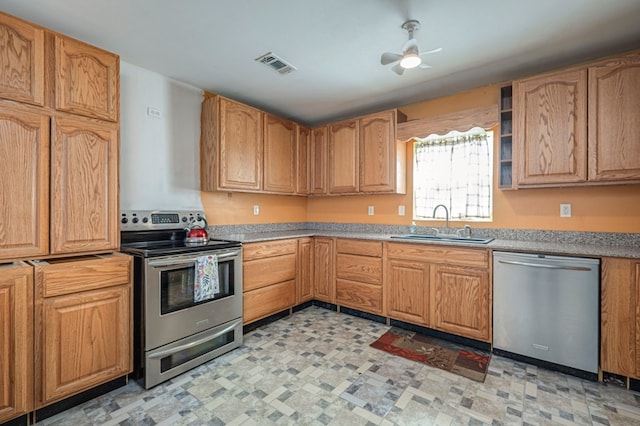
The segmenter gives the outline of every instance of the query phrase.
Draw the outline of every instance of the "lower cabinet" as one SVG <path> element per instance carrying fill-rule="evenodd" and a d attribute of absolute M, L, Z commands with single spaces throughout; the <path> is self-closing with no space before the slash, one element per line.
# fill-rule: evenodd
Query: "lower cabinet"
<path fill-rule="evenodd" d="M 335 242 L 334 238 L 318 237 L 314 237 L 313 248 L 313 259 L 314 264 L 313 275 L 313 289 L 314 299 L 330 303 L 335 303 L 335 272 L 334 268 Z"/>
<path fill-rule="evenodd" d="M 489 316 L 490 308 L 489 275 L 488 270 L 463 267 L 436 265 L 431 268 L 431 282 L 433 286 L 434 301 L 433 306 L 433 327 L 440 330 L 484 341 L 489 341 Z"/>
<path fill-rule="evenodd" d="M 35 408 L 39 408 L 130 373 L 132 368 L 132 260 L 130 256 L 116 253 L 108 255 L 88 256 L 77 258 L 47 260 L 34 262 L 35 292 Z"/>
<path fill-rule="evenodd" d="M 314 268 L 313 245 L 313 238 L 302 238 L 298 240 L 297 276 L 296 295 L 296 304 L 300 304 L 309 301 L 313 299 L 313 272 Z"/>
<path fill-rule="evenodd" d="M 386 267 L 387 315 L 392 318 L 417 324 L 458 335 L 487 342 L 491 342 L 491 302 L 491 293 L 488 250 L 414 244 L 388 243 Z"/>
<path fill-rule="evenodd" d="M 247 324 L 291 307 L 296 303 L 297 254 L 298 241 L 293 239 L 248 243 L 243 246 L 243 323 Z"/>
<path fill-rule="evenodd" d="M 600 363 L 602 371 L 635 378 L 640 378 L 640 259 L 614 258 L 603 258 L 601 265 L 601 334 Z"/>
<path fill-rule="evenodd" d="M 31 411 L 33 406 L 33 268 L 22 261 L 0 265 L 0 423 L 25 414 Z"/>
<path fill-rule="evenodd" d="M 392 318 L 417 324 L 429 326 L 429 263 L 417 260 L 408 260 L 389 258 L 387 262 L 386 272 L 387 276 L 387 313 Z"/>
<path fill-rule="evenodd" d="M 353 240 L 348 239 L 336 239 L 336 284 L 336 304 L 380 315 L 383 315 L 383 266 L 382 255 L 383 251 L 382 242 L 378 241 Z"/>

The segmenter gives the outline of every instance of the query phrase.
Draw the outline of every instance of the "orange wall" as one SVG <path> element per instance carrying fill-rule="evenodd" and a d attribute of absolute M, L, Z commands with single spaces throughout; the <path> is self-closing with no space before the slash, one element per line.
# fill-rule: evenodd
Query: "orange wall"
<path fill-rule="evenodd" d="M 512 191 L 494 190 L 494 217 L 492 222 L 472 223 L 473 227 L 525 229 L 640 233 L 640 185 L 600 187 L 532 189 Z M 241 224 L 299 222 L 329 222 L 409 225 L 412 220 L 412 153 L 411 144 L 407 144 L 407 195 L 346 196 L 334 197 L 300 197 L 259 195 L 235 193 L 230 196 L 223 193 L 201 193 L 206 214 L 213 224 Z M 430 117 L 471 108 L 489 105 L 498 101 L 498 86 L 493 85 L 448 97 L 432 100 L 400 108 L 410 120 Z M 572 203 L 572 218 L 559 218 L 559 203 Z M 443 220 L 433 221 L 417 221 L 418 225 L 433 226 L 443 226 Z M 253 204 L 260 204 L 260 216 L 253 216 Z M 399 205 L 405 205 L 406 215 L 402 217 L 397 214 Z M 367 206 L 374 206 L 375 215 L 367 216 Z M 496 136 L 495 160 L 497 164 L 498 140 Z M 497 176 L 494 176 L 494 187 L 497 187 Z"/>

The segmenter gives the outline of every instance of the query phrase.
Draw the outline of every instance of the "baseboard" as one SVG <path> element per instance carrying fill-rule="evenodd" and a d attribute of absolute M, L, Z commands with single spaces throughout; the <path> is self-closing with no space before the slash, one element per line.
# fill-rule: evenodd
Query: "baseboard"
<path fill-rule="evenodd" d="M 123 376 L 78 394 L 39 409 L 35 411 L 34 420 L 38 422 L 67 410 L 83 403 L 121 387 L 127 385 L 127 377 Z"/>

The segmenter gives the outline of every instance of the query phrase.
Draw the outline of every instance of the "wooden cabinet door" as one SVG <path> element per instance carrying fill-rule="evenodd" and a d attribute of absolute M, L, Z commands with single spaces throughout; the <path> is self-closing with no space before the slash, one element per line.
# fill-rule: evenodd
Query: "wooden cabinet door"
<path fill-rule="evenodd" d="M 218 135 L 218 189 L 229 190 L 240 190 L 259 191 L 262 187 L 263 139 L 263 130 L 262 125 L 263 115 L 261 111 L 227 99 L 219 98 Z"/>
<path fill-rule="evenodd" d="M 589 181 L 640 181 L 640 52 L 598 63 L 589 67 Z"/>
<path fill-rule="evenodd" d="M 10 264 L 0 265 L 0 423 L 32 411 L 33 406 L 33 271 L 31 267 L 21 262 Z"/>
<path fill-rule="evenodd" d="M 335 287 L 334 256 L 334 240 L 330 238 L 320 238 L 314 238 L 314 273 L 313 278 L 314 294 L 314 298 L 323 301 L 331 303 L 335 303 Z"/>
<path fill-rule="evenodd" d="M 119 121 L 119 77 L 120 73 L 119 56 L 71 38 L 55 34 L 55 103 L 57 109 L 81 115 L 103 119 L 115 122 Z"/>
<path fill-rule="evenodd" d="M 34 109 L 10 107 L 0 103 L 0 259 L 25 258 L 47 255 L 49 248 L 49 139 L 49 117 Z"/>
<path fill-rule="evenodd" d="M 396 166 L 395 111 L 386 111 L 376 114 L 369 115 L 360 119 L 359 164 L 360 170 L 359 191 L 364 192 L 394 192 L 396 185 Z"/>
<path fill-rule="evenodd" d="M 7 99 L 39 105 L 44 105 L 44 81 L 45 77 L 44 40 L 44 30 L 14 17 L 0 13 L 0 65 L 0 97 Z"/>
<path fill-rule="evenodd" d="M 55 117 L 53 124 L 53 138 L 51 152 L 51 253 L 62 253 L 117 250 L 119 246 L 118 195 L 118 129 L 116 124 L 101 123 L 81 118 Z"/>
<path fill-rule="evenodd" d="M 328 173 L 329 183 L 328 194 L 353 193 L 359 192 L 359 127 L 357 120 L 351 120 L 333 124 L 328 126 L 329 156 L 329 162 Z"/>
<path fill-rule="evenodd" d="M 309 238 L 303 238 L 298 240 L 298 253 L 297 272 L 296 305 L 313 299 L 313 275 L 314 267 L 313 244 L 313 239 Z"/>
<path fill-rule="evenodd" d="M 490 332 L 489 295 L 489 273 L 485 270 L 473 269 L 465 267 L 454 267 L 440 265 L 431 267 L 431 283 L 434 300 L 432 304 L 432 324 L 435 328 L 455 334 L 487 342 L 491 340 Z"/>
<path fill-rule="evenodd" d="M 633 376 L 640 377 L 638 354 L 638 318 L 638 278 L 639 262 L 632 259 L 610 258 L 603 258 L 601 265 L 601 313 L 600 366 L 602 371 L 627 376 Z"/>
<path fill-rule="evenodd" d="M 514 82 L 515 99 L 514 104 L 515 123 L 513 127 L 514 153 L 517 162 L 516 169 L 518 185 L 537 185 L 585 182 L 587 178 L 587 145 L 586 141 L 587 121 L 587 69 L 573 69 Z"/>
<path fill-rule="evenodd" d="M 290 194 L 295 193 L 297 180 L 296 169 L 296 155 L 297 127 L 295 123 L 268 114 L 264 114 L 264 163 L 263 168 L 264 172 L 263 185 L 264 192 L 272 192 Z"/>
<path fill-rule="evenodd" d="M 41 329 L 38 334 L 36 352 L 41 358 L 36 362 L 36 377 L 40 378 L 36 396 L 37 406 L 43 406 L 126 374 L 130 371 L 131 355 L 130 311 L 131 307 L 130 286 L 120 286 L 69 295 L 43 299 L 37 313 Z"/>
<path fill-rule="evenodd" d="M 388 259 L 386 271 L 387 279 L 386 283 L 387 289 L 387 314 L 393 318 L 417 324 L 425 325 L 429 325 L 429 264 L 425 262 L 403 260 L 399 259 Z"/>
<path fill-rule="evenodd" d="M 327 177 L 328 165 L 327 161 L 328 151 L 328 129 L 326 125 L 312 130 L 311 134 L 310 149 L 310 194 L 315 195 L 323 195 L 327 193 Z"/>
<path fill-rule="evenodd" d="M 310 192 L 310 155 L 311 133 L 310 129 L 297 125 L 297 137 L 296 148 L 297 168 L 296 189 L 296 193 L 302 195 L 308 195 Z"/>

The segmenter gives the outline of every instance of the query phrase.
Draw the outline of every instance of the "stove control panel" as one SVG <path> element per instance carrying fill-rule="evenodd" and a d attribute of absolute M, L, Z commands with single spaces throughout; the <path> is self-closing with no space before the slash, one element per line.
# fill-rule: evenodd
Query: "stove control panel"
<path fill-rule="evenodd" d="M 157 210 L 122 210 L 120 220 L 120 231 L 127 231 L 164 230 L 183 229 L 193 222 L 199 222 L 204 226 L 204 222 L 199 219 L 199 217 L 205 218 L 204 211 L 187 211 L 179 210 L 175 211 Z"/>

